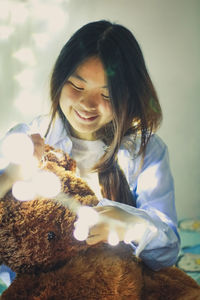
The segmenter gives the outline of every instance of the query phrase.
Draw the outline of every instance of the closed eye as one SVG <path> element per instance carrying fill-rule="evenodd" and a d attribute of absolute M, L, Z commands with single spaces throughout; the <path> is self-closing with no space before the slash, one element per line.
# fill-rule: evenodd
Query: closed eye
<path fill-rule="evenodd" d="M 79 87 L 70 81 L 67 82 L 70 83 L 75 89 L 81 91 L 85 89 L 80 87 Z"/>
<path fill-rule="evenodd" d="M 103 94 L 100 95 L 106 100 L 110 100 L 110 97 Z"/>

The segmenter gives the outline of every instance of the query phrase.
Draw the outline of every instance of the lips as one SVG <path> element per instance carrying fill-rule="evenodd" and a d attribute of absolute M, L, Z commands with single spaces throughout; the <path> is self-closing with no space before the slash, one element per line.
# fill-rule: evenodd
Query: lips
<path fill-rule="evenodd" d="M 98 117 L 97 115 L 93 116 L 88 116 L 75 110 L 74 110 L 76 114 L 81 120 L 90 122 L 94 120 Z"/>

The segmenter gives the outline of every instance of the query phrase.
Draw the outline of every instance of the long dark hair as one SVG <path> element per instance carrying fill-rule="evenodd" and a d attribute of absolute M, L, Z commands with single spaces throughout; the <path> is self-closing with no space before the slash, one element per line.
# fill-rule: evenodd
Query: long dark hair
<path fill-rule="evenodd" d="M 108 146 L 108 150 L 102 158 L 97 163 L 92 170 L 98 171 L 103 196 L 114 201 L 122 202 L 133 205 L 133 197 L 125 177 L 118 164 L 117 159 L 117 155 L 122 139 L 126 135 L 131 134 L 136 137 L 138 134 L 141 138 L 140 148 L 137 155 L 144 154 L 146 146 L 151 135 L 159 127 L 162 117 L 161 109 L 157 95 L 147 70 L 141 49 L 138 43 L 132 33 L 128 29 L 121 25 L 102 20 L 87 24 L 80 28 L 69 40 L 62 49 L 58 57 L 53 70 L 51 80 L 50 90 L 52 105 L 52 121 L 58 111 L 61 116 L 64 123 L 68 121 L 63 116 L 59 104 L 59 100 L 62 88 L 69 77 L 83 61 L 90 57 L 95 56 L 99 58 L 104 66 L 107 77 L 110 98 L 114 117 L 112 121 L 100 130 L 101 137 Z"/>

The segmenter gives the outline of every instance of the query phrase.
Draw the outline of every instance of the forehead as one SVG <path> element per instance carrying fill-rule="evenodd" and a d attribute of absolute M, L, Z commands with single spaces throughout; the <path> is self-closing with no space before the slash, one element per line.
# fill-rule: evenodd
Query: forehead
<path fill-rule="evenodd" d="M 80 64 L 72 75 L 72 76 L 78 78 L 76 79 L 82 80 L 88 83 L 95 83 L 102 87 L 106 87 L 107 85 L 107 80 L 106 75 L 103 64 L 102 64 L 101 60 L 97 57 L 91 57 L 87 59 L 82 63 Z"/>

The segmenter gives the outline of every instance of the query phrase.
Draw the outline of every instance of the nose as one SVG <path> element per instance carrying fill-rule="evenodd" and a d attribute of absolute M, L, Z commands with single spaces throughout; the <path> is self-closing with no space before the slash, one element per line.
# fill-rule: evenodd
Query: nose
<path fill-rule="evenodd" d="M 95 111 L 97 108 L 99 102 L 98 95 L 94 93 L 90 93 L 83 95 L 83 96 L 80 101 L 80 103 L 81 107 L 85 110 L 91 111 Z"/>

